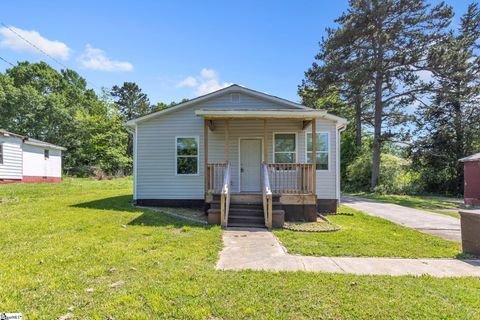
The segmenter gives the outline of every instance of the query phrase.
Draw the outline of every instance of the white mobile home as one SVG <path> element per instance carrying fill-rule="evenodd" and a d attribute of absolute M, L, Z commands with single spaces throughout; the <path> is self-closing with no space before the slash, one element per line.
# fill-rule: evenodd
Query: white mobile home
<path fill-rule="evenodd" d="M 257 223 L 269 226 L 283 224 L 283 220 L 314 220 L 318 211 L 335 211 L 340 198 L 340 132 L 346 127 L 346 120 L 321 110 L 317 110 L 283 99 L 236 85 L 228 87 L 161 111 L 156 112 L 127 122 L 134 135 L 134 200 L 140 205 L 184 205 L 205 204 L 209 219 L 212 223 L 219 222 L 224 225 L 251 225 Z M 258 212 L 257 217 L 241 215 L 241 202 L 252 207 L 244 209 L 244 213 Z"/>
<path fill-rule="evenodd" d="M 62 152 L 65 148 L 52 144 L 20 135 L 0 129 L 0 184 L 14 182 L 60 182 L 62 175 Z"/>

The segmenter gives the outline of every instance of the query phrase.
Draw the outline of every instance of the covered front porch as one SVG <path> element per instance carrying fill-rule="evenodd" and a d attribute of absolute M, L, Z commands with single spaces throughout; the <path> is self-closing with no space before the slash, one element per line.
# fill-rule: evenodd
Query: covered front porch
<path fill-rule="evenodd" d="M 284 219 L 313 221 L 317 216 L 316 204 L 317 200 L 317 157 L 313 156 L 317 154 L 317 120 L 325 115 L 324 111 L 303 109 L 295 110 L 276 109 L 272 110 L 211 110 L 199 109 L 195 114 L 204 118 L 204 180 L 205 200 L 209 215 L 218 215 L 218 221 L 224 227 L 231 225 L 239 211 L 249 214 L 244 220 L 260 222 L 267 228 L 282 226 Z M 257 208 L 262 217 L 253 215 L 253 208 Z M 212 219 L 211 223 L 218 222 Z M 238 201 L 242 202 L 240 207 Z"/>

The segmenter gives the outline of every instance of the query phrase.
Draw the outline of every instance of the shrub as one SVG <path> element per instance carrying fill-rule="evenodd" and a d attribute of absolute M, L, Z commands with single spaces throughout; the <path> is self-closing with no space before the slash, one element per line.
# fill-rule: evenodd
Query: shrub
<path fill-rule="evenodd" d="M 409 170 L 410 166 L 410 162 L 403 158 L 387 153 L 382 153 L 381 158 L 380 175 L 379 182 L 374 191 L 380 193 L 391 193 L 395 194 L 416 193 L 422 189 L 419 183 L 419 174 Z M 354 192 L 363 191 L 370 191 L 371 167 L 372 166 L 371 153 L 365 152 L 347 166 L 347 176 L 346 191 Z"/>

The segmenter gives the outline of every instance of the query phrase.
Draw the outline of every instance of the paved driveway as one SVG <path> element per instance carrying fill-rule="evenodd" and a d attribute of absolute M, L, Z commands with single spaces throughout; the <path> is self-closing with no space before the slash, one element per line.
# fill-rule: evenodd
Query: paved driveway
<path fill-rule="evenodd" d="M 412 228 L 421 232 L 441 237 L 448 240 L 461 242 L 461 237 L 460 220 L 450 216 L 425 211 L 406 207 L 394 204 L 384 203 L 366 199 L 353 197 L 342 197 L 342 203 L 354 209 L 359 210 L 367 214 L 388 220 L 406 227 Z"/>

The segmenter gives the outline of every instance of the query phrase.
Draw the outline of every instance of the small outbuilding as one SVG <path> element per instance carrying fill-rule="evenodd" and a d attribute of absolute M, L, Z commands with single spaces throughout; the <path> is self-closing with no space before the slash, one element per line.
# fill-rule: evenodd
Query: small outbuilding
<path fill-rule="evenodd" d="M 16 182 L 60 182 L 62 178 L 62 151 L 67 149 L 57 145 L 20 135 L 0 129 L 0 184 Z"/>
<path fill-rule="evenodd" d="M 466 206 L 480 206 L 480 153 L 477 153 L 470 156 L 458 160 L 464 163 L 464 202 Z"/>

